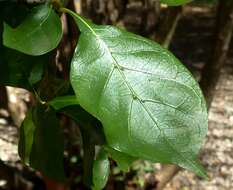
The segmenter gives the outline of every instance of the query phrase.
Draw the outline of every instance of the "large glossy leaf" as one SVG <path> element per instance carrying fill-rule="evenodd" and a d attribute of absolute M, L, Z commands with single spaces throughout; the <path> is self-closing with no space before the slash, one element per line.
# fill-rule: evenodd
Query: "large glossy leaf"
<path fill-rule="evenodd" d="M 98 154 L 95 160 L 94 159 L 93 170 L 93 183 L 92 190 L 100 190 L 104 188 L 107 182 L 110 171 L 110 165 L 107 154 L 103 149 L 101 149 Z"/>
<path fill-rule="evenodd" d="M 125 153 L 134 157 L 146 159 L 156 162 L 169 163 L 173 163 L 193 171 L 201 176 L 205 176 L 205 172 L 197 160 L 197 155 L 204 138 L 207 132 L 207 112 L 204 98 L 198 85 L 188 70 L 168 51 L 155 42 L 149 40 L 112 26 L 102 26 L 96 25 L 73 13 L 67 10 L 63 10 L 70 13 L 75 19 L 81 31 L 79 42 L 72 61 L 71 70 L 71 82 L 74 89 L 80 105 L 102 122 L 107 142 L 109 146 L 118 151 Z"/>
<path fill-rule="evenodd" d="M 170 6 L 175 6 L 185 4 L 190 2 L 193 0 L 160 0 L 160 2 L 166 4 Z"/>
<path fill-rule="evenodd" d="M 20 25 L 15 28 L 10 27 L 8 24 L 4 24 L 3 41 L 4 45 L 8 47 L 30 55 L 41 55 L 46 53 L 50 51 L 56 47 L 60 41 L 62 34 L 61 22 L 58 16 L 54 11 L 51 6 L 45 5 L 41 5 L 32 9 L 31 12 Z"/>
<path fill-rule="evenodd" d="M 56 180 L 63 181 L 65 177 L 63 165 L 63 152 L 64 148 L 63 143 L 63 135 L 54 111 L 52 109 L 42 105 L 39 105 L 29 111 L 20 129 L 19 154 L 23 162 L 27 164 L 33 168 L 42 172 L 42 174 L 48 177 Z"/>

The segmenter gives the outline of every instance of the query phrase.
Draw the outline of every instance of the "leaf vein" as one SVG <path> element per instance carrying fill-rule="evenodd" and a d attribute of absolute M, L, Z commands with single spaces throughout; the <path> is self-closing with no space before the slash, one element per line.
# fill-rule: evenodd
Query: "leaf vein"
<path fill-rule="evenodd" d="M 158 78 L 162 80 L 171 81 L 178 84 L 182 86 L 184 86 L 188 88 L 192 91 L 193 91 L 195 95 L 199 98 L 200 98 L 200 97 L 193 88 L 190 87 L 185 84 L 180 82 L 173 79 L 166 78 L 160 75 L 159 77 L 158 74 L 153 73 L 148 71 L 141 70 L 130 68 L 123 66 L 120 65 L 120 67 L 124 68 L 126 70 L 137 72 L 145 74 L 152 75 L 154 77 Z"/>
<path fill-rule="evenodd" d="M 114 72 L 114 68 L 115 70 L 114 66 L 109 73 L 106 80 L 102 90 L 101 92 L 100 99 L 98 107 L 98 110 L 100 110 L 100 108 L 103 96 L 106 90 L 112 75 Z"/>

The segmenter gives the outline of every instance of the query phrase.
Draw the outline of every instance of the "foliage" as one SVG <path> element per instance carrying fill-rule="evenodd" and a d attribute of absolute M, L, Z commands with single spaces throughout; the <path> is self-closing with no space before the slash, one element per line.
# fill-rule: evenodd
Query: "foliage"
<path fill-rule="evenodd" d="M 164 3 L 171 6 L 175 6 L 184 4 L 193 1 L 191 0 L 160 0 L 161 3 Z"/>
<path fill-rule="evenodd" d="M 173 54 L 153 41 L 112 26 L 97 25 L 66 8 L 54 6 L 54 2 L 36 6 L 29 11 L 16 3 L 2 1 L 0 5 L 2 11 L 0 19 L 0 30 L 2 38 L 0 46 L 1 85 L 8 85 L 25 88 L 33 92 L 37 100 L 36 105 L 30 109 L 20 129 L 19 154 L 23 162 L 40 171 L 46 176 L 61 181 L 65 180 L 63 161 L 63 153 L 64 149 L 63 138 L 56 113 L 62 113 L 76 121 L 79 125 L 82 136 L 84 155 L 83 153 L 84 183 L 96 190 L 105 187 L 109 173 L 109 157 L 115 160 L 121 169 L 126 171 L 130 164 L 137 159 L 143 159 L 163 163 L 173 163 L 190 170 L 202 177 L 206 177 L 205 171 L 197 160 L 197 155 L 207 131 L 207 112 L 203 95 L 197 83 L 188 71 Z M 66 12 L 73 17 L 81 33 L 71 64 L 70 81 L 59 78 L 51 72 L 51 58 L 62 37 L 61 22 L 59 18 L 59 12 Z M 160 1 L 169 5 L 179 5 L 190 1 L 188 0 L 164 0 Z M 16 9 L 24 12 L 22 19 L 13 14 L 8 18 L 6 14 Z"/>

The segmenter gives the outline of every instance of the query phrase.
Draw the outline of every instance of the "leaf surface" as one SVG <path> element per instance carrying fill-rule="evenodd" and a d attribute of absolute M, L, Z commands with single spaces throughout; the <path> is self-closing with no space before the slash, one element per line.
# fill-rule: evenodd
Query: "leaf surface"
<path fill-rule="evenodd" d="M 193 171 L 202 176 L 206 175 L 204 170 L 197 160 L 197 155 L 205 137 L 207 132 L 207 112 L 204 98 L 200 89 L 197 83 L 188 70 L 168 51 L 155 42 L 149 40 L 112 26 L 104 26 L 96 25 L 85 19 L 75 14 L 68 11 L 75 19 L 81 31 L 79 41 L 72 61 L 71 70 L 71 83 L 81 106 L 101 121 L 103 125 L 107 143 L 112 148 L 116 150 L 127 154 L 133 157 L 145 159 L 163 163 L 173 163 L 185 168 Z"/>
<path fill-rule="evenodd" d="M 5 23 L 4 24 L 3 41 L 4 45 L 8 47 L 30 55 L 41 55 L 46 53 L 50 51 L 56 47 L 60 41 L 62 34 L 61 22 L 58 16 L 50 6 L 46 5 L 39 5 L 41 6 L 34 7 L 31 12 L 20 25 L 14 28 Z"/>

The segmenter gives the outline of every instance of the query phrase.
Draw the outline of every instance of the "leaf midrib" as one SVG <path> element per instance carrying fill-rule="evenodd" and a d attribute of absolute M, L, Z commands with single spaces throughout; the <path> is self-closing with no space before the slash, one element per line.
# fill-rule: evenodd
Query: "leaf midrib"
<path fill-rule="evenodd" d="M 40 24 L 35 28 L 34 27 L 34 31 L 33 29 L 29 34 L 28 32 L 27 36 L 32 34 L 36 32 L 38 29 L 39 28 L 44 24 L 50 15 L 52 10 L 51 6 L 50 8 L 49 6 L 49 11 L 47 13 L 44 17 Z"/>

